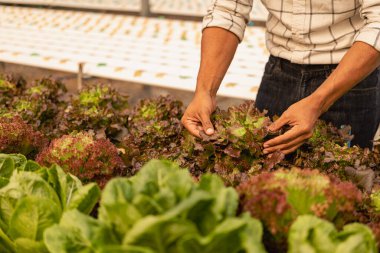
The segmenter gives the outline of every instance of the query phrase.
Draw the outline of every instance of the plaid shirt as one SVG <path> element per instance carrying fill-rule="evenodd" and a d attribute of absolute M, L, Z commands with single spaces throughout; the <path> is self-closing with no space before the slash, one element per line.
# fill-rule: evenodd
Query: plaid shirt
<path fill-rule="evenodd" d="M 380 0 L 275 0 L 262 0 L 269 12 L 267 23 L 267 47 L 272 55 L 287 59 L 294 63 L 305 64 L 338 64 L 355 41 L 363 41 L 380 51 Z M 204 28 L 211 27 L 221 27 L 234 33 L 242 40 L 252 6 L 253 0 L 213 0 L 204 19 Z"/>

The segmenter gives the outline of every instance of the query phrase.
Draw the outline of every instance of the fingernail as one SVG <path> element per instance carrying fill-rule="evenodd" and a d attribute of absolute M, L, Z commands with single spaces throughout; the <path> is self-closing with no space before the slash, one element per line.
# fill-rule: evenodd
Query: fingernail
<path fill-rule="evenodd" d="M 210 128 L 209 129 L 208 128 L 206 132 L 209 136 L 210 135 L 214 133 L 214 130 Z"/>
<path fill-rule="evenodd" d="M 265 147 L 263 148 L 268 148 L 269 146 L 270 145 L 265 143 L 263 146 Z"/>
<path fill-rule="evenodd" d="M 263 151 L 264 154 L 268 154 L 268 151 L 266 150 Z"/>

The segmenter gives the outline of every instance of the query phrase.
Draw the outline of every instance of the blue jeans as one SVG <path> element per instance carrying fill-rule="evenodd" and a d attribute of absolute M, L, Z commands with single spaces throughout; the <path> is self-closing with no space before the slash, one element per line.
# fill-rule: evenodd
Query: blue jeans
<path fill-rule="evenodd" d="M 291 105 L 313 93 L 327 78 L 338 65 L 303 65 L 291 63 L 290 61 L 277 57 L 271 56 L 266 66 L 265 71 L 258 94 L 256 102 L 257 107 L 261 110 L 268 110 L 269 116 L 280 115 Z M 361 82 L 336 102 L 326 113 L 321 116 L 321 119 L 331 123 L 337 127 L 344 125 L 351 125 L 354 137 L 351 145 L 358 145 L 362 147 L 372 147 L 372 143 L 380 122 L 380 87 L 379 70 L 377 69 Z"/>

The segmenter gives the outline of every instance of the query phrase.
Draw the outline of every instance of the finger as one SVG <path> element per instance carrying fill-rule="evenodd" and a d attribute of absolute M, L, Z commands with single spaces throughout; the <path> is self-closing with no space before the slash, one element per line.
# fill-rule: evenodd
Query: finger
<path fill-rule="evenodd" d="M 200 116 L 200 120 L 201 120 L 204 132 L 208 135 L 210 135 L 214 134 L 214 128 L 210 120 L 210 119 L 209 115 L 205 114 L 201 114 Z"/>
<path fill-rule="evenodd" d="M 282 116 L 269 126 L 269 131 L 270 131 L 274 132 L 279 130 L 285 125 L 289 122 L 288 121 L 284 115 L 284 113 Z"/>
<path fill-rule="evenodd" d="M 189 123 L 188 127 L 186 127 L 189 132 L 193 135 L 199 138 L 201 138 L 200 133 L 200 131 L 198 130 L 196 125 L 190 124 Z"/>
<path fill-rule="evenodd" d="M 282 151 L 285 155 L 291 154 L 292 153 L 297 150 L 300 146 L 302 146 L 303 143 L 296 145 L 287 149 Z"/>
<path fill-rule="evenodd" d="M 193 135 L 199 138 L 201 138 L 200 136 L 200 132 L 199 128 L 200 126 L 200 122 L 197 122 L 191 119 L 185 118 L 185 116 L 182 120 L 182 123 L 187 130 Z"/>
<path fill-rule="evenodd" d="M 305 131 L 300 128 L 301 127 L 295 126 L 285 133 L 264 143 L 264 148 L 274 147 L 275 146 L 287 143 L 305 134 Z"/>
<path fill-rule="evenodd" d="M 307 135 L 303 135 L 287 143 L 279 145 L 264 149 L 263 153 L 266 154 L 272 153 L 276 151 L 280 151 L 287 150 L 291 148 L 300 144 L 302 145 L 307 139 Z"/>

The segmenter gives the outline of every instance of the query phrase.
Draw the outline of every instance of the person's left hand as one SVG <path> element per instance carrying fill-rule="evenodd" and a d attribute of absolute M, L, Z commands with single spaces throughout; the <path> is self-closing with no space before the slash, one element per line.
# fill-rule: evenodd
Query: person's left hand
<path fill-rule="evenodd" d="M 307 97 L 289 107 L 282 115 L 282 116 L 269 127 L 269 130 L 273 132 L 280 130 L 283 126 L 288 125 L 291 127 L 289 131 L 286 132 L 282 135 L 272 139 L 264 143 L 264 154 L 272 153 L 276 151 L 280 151 L 285 154 L 288 154 L 293 152 L 303 144 L 308 139 L 312 137 L 314 128 L 317 121 L 321 114 L 321 109 L 313 99 L 312 97 Z"/>

